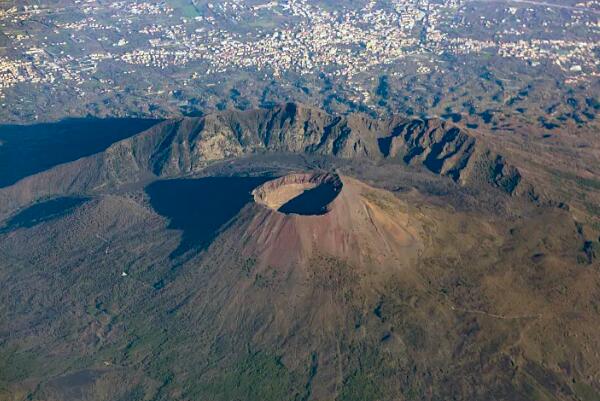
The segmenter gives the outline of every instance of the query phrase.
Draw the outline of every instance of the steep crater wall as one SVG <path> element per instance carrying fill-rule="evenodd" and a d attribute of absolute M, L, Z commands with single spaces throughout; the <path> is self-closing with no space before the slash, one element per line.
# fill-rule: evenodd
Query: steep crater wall
<path fill-rule="evenodd" d="M 252 192 L 255 202 L 263 205 L 271 209 L 287 214 L 310 215 L 321 215 L 327 213 L 330 203 L 335 199 L 342 189 L 342 183 L 340 179 L 337 175 L 328 173 L 318 173 L 314 174 L 306 173 L 292 174 L 267 182 L 256 189 Z"/>

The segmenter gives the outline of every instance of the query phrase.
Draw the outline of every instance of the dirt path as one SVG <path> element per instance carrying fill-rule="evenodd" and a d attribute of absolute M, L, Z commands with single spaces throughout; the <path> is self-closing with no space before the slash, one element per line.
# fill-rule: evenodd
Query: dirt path
<path fill-rule="evenodd" d="M 527 319 L 534 319 L 541 318 L 542 314 L 519 315 L 511 316 L 500 315 L 478 310 L 469 309 L 461 308 L 450 305 L 449 307 L 451 310 L 466 313 L 479 314 L 498 319 L 506 320 Z"/>

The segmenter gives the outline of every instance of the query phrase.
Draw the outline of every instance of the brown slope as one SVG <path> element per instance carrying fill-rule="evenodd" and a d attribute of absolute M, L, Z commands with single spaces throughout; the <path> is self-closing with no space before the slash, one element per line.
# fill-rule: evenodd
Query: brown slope
<path fill-rule="evenodd" d="M 246 256 L 258 256 L 263 263 L 273 266 L 284 266 L 290 264 L 307 264 L 312 259 L 321 255 L 329 255 L 345 262 L 363 266 L 376 266 L 383 269 L 393 267 L 399 269 L 414 262 L 423 249 L 423 222 L 408 213 L 408 206 L 387 192 L 370 187 L 350 177 L 339 177 L 342 186 L 338 195 L 330 204 L 326 213 L 321 215 L 310 215 L 288 214 L 272 209 L 267 205 L 257 204 L 246 217 L 248 220 L 239 233 L 240 240 L 244 245 Z M 295 174 L 269 182 L 254 191 L 256 200 L 261 198 L 257 196 L 261 191 L 272 192 L 279 187 L 309 181 L 316 177 L 320 182 L 325 178 L 321 175 L 305 174 Z"/>

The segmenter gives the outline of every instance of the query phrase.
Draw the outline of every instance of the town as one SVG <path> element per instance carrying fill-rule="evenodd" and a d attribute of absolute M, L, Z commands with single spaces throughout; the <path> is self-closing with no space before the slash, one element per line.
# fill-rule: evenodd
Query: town
<path fill-rule="evenodd" d="M 431 1 L 423 0 L 368 1 L 360 8 L 333 7 L 305 0 L 273 1 L 260 4 L 253 2 L 214 2 L 200 6 L 193 2 L 181 8 L 181 1 L 150 2 L 134 0 L 109 2 L 106 6 L 91 1 L 77 0 L 58 5 L 13 7 L 0 10 L 0 27 L 9 39 L 0 53 L 0 96 L 5 108 L 8 91 L 15 86 L 34 85 L 62 86 L 81 96 L 92 90 L 107 93 L 116 89 L 114 74 L 136 74 L 138 68 L 177 77 L 183 87 L 196 80 L 209 80 L 212 76 L 242 72 L 279 79 L 289 73 L 302 76 L 319 75 L 343 82 L 358 93 L 357 100 L 369 104 L 370 91 L 357 76 L 375 69 L 388 69 L 391 76 L 399 73 L 394 63 L 409 60 L 415 64 L 415 74 L 443 71 L 440 60 L 450 56 L 495 57 L 523 62 L 532 68 L 546 62 L 561 70 L 564 83 L 575 84 L 599 78 L 600 70 L 600 21 L 600 2 L 595 0 L 575 4 L 569 9 L 535 6 L 529 2 L 517 8 L 512 3 L 478 18 L 467 13 L 474 1 L 462 0 Z M 535 33 L 525 17 L 553 16 L 568 11 L 568 22 L 543 20 L 544 31 Z M 555 31 L 566 26 L 585 32 L 587 36 L 558 38 Z M 45 20 L 46 29 L 24 29 L 30 20 Z M 279 21 L 275 26 L 260 23 L 267 20 Z M 485 38 L 486 27 L 495 34 Z M 475 35 L 474 29 L 482 30 L 485 35 Z"/>

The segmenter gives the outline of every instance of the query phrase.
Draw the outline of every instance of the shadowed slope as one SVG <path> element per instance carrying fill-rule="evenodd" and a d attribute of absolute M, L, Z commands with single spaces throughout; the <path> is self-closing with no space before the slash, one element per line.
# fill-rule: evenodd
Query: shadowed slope
<path fill-rule="evenodd" d="M 158 123 L 160 120 L 126 119 L 70 119 L 54 123 L 27 125 L 0 125 L 0 187 L 8 186 L 27 176 L 44 171 L 56 165 L 68 162 L 103 151 L 114 143 L 139 133 Z"/>
<path fill-rule="evenodd" d="M 210 177 L 198 179 L 181 179 L 157 181 L 149 185 L 146 189 L 152 206 L 157 212 L 170 220 L 169 228 L 183 231 L 183 236 L 180 244 L 171 256 L 177 256 L 193 248 L 198 249 L 207 246 L 217 233 L 220 228 L 237 214 L 245 204 L 251 200 L 250 192 L 269 178 L 253 177 Z"/>
<path fill-rule="evenodd" d="M 67 197 L 53 199 L 35 204 L 23 210 L 7 221 L 4 227 L 0 226 L 0 234 L 6 232 L 22 227 L 32 227 L 49 220 L 57 218 L 68 213 L 88 200 L 87 198 Z"/>

